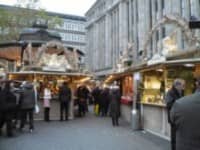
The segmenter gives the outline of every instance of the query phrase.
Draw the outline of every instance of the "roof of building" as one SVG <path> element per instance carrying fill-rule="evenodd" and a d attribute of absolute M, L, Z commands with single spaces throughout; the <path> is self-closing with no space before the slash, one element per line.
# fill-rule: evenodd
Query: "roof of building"
<path fill-rule="evenodd" d="M 74 15 L 64 14 L 53 12 L 51 12 L 47 11 L 48 14 L 52 16 L 57 16 L 61 18 L 68 19 L 76 20 L 81 21 L 82 21 L 86 22 L 86 18 L 82 16 L 78 16 Z"/>
<path fill-rule="evenodd" d="M 49 31 L 45 29 L 37 28 L 25 28 L 21 31 L 19 39 L 21 41 L 37 40 L 49 41 L 52 40 L 57 40 L 61 41 L 61 37 L 60 34 L 55 32 Z"/>

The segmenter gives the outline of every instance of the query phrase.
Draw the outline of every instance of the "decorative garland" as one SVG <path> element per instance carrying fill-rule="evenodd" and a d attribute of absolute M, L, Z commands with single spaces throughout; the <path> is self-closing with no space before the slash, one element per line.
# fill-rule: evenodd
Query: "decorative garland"
<path fill-rule="evenodd" d="M 183 30 L 183 35 L 184 35 L 189 46 L 191 49 L 191 47 L 194 48 L 194 44 L 197 48 L 196 44 L 200 44 L 200 40 L 197 38 L 189 27 L 189 24 L 187 20 L 183 18 L 178 14 L 170 14 L 166 15 L 152 27 L 151 31 L 149 32 L 147 38 L 144 43 L 144 48 L 143 46 L 144 53 L 143 57 L 145 57 L 147 53 L 147 47 L 151 40 L 153 33 L 156 32 L 157 29 L 162 26 L 166 24 L 174 24 L 179 27 Z"/>

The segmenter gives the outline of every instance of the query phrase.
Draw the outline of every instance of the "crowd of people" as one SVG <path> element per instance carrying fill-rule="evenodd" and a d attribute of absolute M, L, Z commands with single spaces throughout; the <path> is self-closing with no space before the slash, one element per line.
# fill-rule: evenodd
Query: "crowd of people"
<path fill-rule="evenodd" d="M 22 130 L 24 129 L 26 123 L 30 124 L 29 125 L 29 131 L 32 132 L 34 128 L 34 121 L 33 117 L 34 109 L 36 101 L 37 98 L 35 97 L 36 93 L 36 91 L 33 85 L 34 84 L 32 84 L 28 82 L 23 82 L 20 86 L 20 84 L 9 81 L 4 81 L 6 82 L 2 83 L 0 94 L 0 134 L 1 134 L 4 124 L 6 124 L 6 128 L 7 134 L 9 137 L 13 136 L 13 129 L 17 127 L 19 121 L 19 129 Z M 27 121 L 27 117 L 28 119 L 30 121 Z"/>
<path fill-rule="evenodd" d="M 188 96 L 184 96 L 185 85 L 185 81 L 182 79 L 175 79 L 173 83 L 172 87 L 166 94 L 165 100 L 168 112 L 168 121 L 171 126 L 171 150 L 187 150 L 189 149 L 196 150 L 200 148 L 200 141 L 199 143 L 200 132 L 198 129 L 200 123 L 200 119 L 199 115 L 200 111 L 200 79 L 196 79 L 195 85 L 196 89 L 193 94 Z M 29 132 L 33 132 L 34 128 L 34 112 L 38 103 L 39 95 L 36 87 L 33 83 L 29 82 L 25 82 L 20 83 L 11 81 L 4 81 L 0 83 L 0 136 L 2 133 L 2 129 L 6 124 L 6 130 L 7 136 L 12 137 L 13 135 L 13 130 L 16 128 L 23 131 L 27 123 L 28 125 Z M 60 121 L 66 120 L 67 122 L 69 115 L 69 105 L 73 95 L 77 98 L 74 100 L 76 106 L 78 105 L 78 117 L 84 117 L 88 110 L 88 104 L 94 104 L 94 113 L 98 116 L 110 116 L 112 121 L 113 126 L 119 126 L 120 106 L 120 102 L 121 96 L 119 88 L 115 82 L 112 86 L 102 88 L 99 83 L 91 90 L 85 85 L 81 85 L 77 88 L 75 93 L 73 94 L 71 88 L 67 85 L 69 84 L 65 82 L 59 87 L 58 99 L 60 103 Z M 46 85 L 43 91 L 43 93 L 44 121 L 50 121 L 50 110 L 51 106 L 52 94 L 48 84 Z"/>
<path fill-rule="evenodd" d="M 101 117 L 109 116 L 112 118 L 112 122 L 113 126 L 118 126 L 119 124 L 118 120 L 120 115 L 120 102 L 121 96 L 119 87 L 115 84 L 111 86 L 110 87 L 110 88 L 107 87 L 103 87 L 98 84 L 96 86 L 93 90 L 89 90 L 85 85 L 82 85 L 78 87 L 76 92 L 78 108 L 78 116 L 80 117 L 85 115 L 85 114 L 88 110 L 88 103 L 92 103 L 94 106 L 94 113 L 98 116 L 103 116 Z"/>
<path fill-rule="evenodd" d="M 52 96 L 52 92 L 48 84 L 44 86 L 43 93 L 39 93 L 36 87 L 33 83 L 24 81 L 25 82 L 3 81 L 0 85 L 1 85 L 0 94 L 1 99 L 0 100 L 0 134 L 2 134 L 2 128 L 6 125 L 6 130 L 7 136 L 12 137 L 14 129 L 18 129 L 21 131 L 25 130 L 25 125 L 28 124 L 29 132 L 33 132 L 34 128 L 34 113 L 38 113 L 36 109 L 36 105 L 38 108 L 38 100 L 41 98 L 44 110 L 44 121 L 48 122 L 51 120 L 50 116 Z M 78 117 L 84 117 L 88 110 L 88 105 L 93 104 L 95 109 L 94 111 L 96 115 L 101 116 L 111 116 L 112 120 L 113 126 L 119 125 L 118 119 L 120 114 L 120 91 L 118 86 L 116 85 L 109 88 L 108 87 L 102 88 L 99 83 L 94 89 L 90 90 L 86 85 L 82 85 L 78 86 L 74 94 L 75 98 L 74 101 L 78 108 Z M 65 82 L 59 87 L 58 98 L 60 105 L 60 121 L 68 120 L 69 114 L 70 101 L 72 100 L 72 91 L 67 82 Z"/>

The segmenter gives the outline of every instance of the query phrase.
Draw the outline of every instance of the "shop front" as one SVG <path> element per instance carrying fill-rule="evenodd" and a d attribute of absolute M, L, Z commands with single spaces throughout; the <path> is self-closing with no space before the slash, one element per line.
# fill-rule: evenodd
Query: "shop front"
<path fill-rule="evenodd" d="M 138 89 L 141 96 L 140 102 L 141 106 L 141 110 L 142 122 L 143 129 L 165 138 L 169 139 L 170 135 L 170 127 L 168 123 L 167 117 L 167 113 L 165 101 L 164 99 L 167 92 L 171 87 L 175 78 L 181 78 L 185 80 L 185 88 L 184 95 L 189 95 L 193 93 L 195 88 L 194 82 L 196 77 L 199 77 L 200 73 L 199 69 L 200 71 L 199 61 L 194 62 L 191 58 L 191 60 L 187 60 L 167 61 L 161 64 L 150 65 L 143 68 L 139 71 L 140 73 L 140 88 Z"/>

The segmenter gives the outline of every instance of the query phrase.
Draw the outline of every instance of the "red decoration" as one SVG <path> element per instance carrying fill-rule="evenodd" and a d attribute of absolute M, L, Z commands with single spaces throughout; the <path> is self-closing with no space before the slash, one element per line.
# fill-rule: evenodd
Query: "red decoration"
<path fill-rule="evenodd" d="M 123 97 L 122 95 L 121 102 L 123 104 L 128 105 L 132 105 L 133 101 L 132 100 L 130 97 Z"/>

